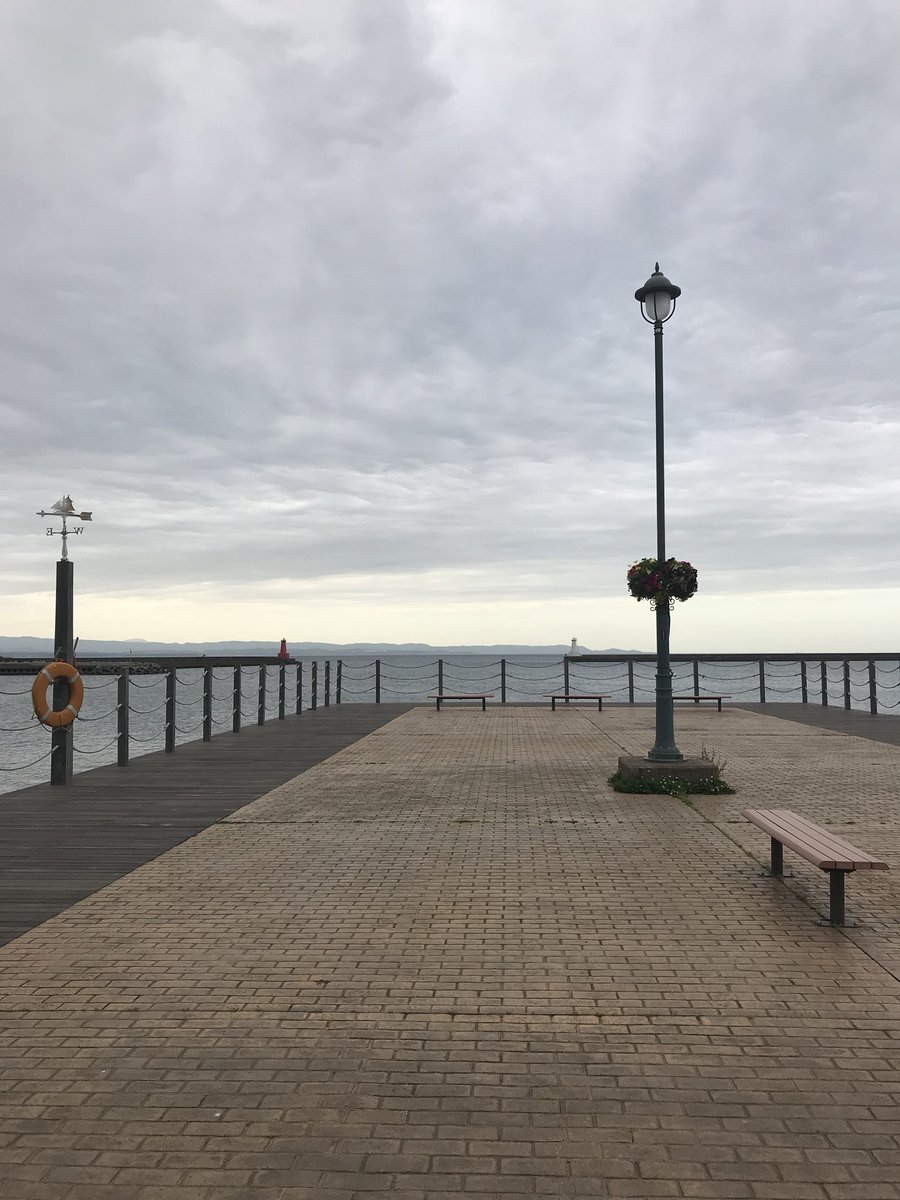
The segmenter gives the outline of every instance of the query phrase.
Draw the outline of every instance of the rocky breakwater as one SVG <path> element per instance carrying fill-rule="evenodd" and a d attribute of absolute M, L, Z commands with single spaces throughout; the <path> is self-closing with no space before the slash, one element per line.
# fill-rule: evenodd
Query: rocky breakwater
<path fill-rule="evenodd" d="M 106 659 L 81 660 L 76 658 L 76 664 L 82 675 L 117 675 L 126 669 L 133 675 L 163 674 L 168 668 L 157 662 Z M 0 659 L 0 675 L 36 675 L 47 663 L 47 659 Z"/>

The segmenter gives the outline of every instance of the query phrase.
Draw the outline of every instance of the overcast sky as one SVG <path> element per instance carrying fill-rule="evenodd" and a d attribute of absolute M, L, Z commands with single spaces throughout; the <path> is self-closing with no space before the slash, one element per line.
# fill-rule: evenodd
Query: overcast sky
<path fill-rule="evenodd" d="M 656 262 L 684 291 L 665 333 L 668 550 L 698 567 L 701 591 L 673 614 L 673 651 L 896 650 L 900 595 L 900 70 L 900 9 L 895 0 L 653 0 L 64 0 L 6 0 L 0 8 L 0 392 L 3 436 L 2 634 L 51 635 L 54 540 L 35 513 L 67 493 L 96 519 L 69 547 L 76 567 L 76 634 L 90 638 L 566 643 L 651 649 L 654 618 L 624 590 L 627 565 L 655 552 L 653 335 L 632 295 Z"/>

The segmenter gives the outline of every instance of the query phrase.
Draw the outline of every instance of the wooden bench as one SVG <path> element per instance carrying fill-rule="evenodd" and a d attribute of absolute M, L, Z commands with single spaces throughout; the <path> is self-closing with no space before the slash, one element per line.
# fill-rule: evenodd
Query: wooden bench
<path fill-rule="evenodd" d="M 583 701 L 592 701 L 596 700 L 598 703 L 598 711 L 602 711 L 602 703 L 603 699 L 610 699 L 611 695 L 595 695 L 565 693 L 548 695 L 551 700 L 551 708 L 554 712 L 558 701 L 564 702 L 568 704 L 572 702 Z"/>
<path fill-rule="evenodd" d="M 771 836 L 771 874 L 779 878 L 783 876 L 783 848 L 786 846 L 817 867 L 830 874 L 829 924 L 842 927 L 845 923 L 844 900 L 844 878 L 847 873 L 860 869 L 887 870 L 888 864 L 857 848 L 841 837 L 788 810 L 782 809 L 748 809 L 743 812 L 745 817 Z"/>
<path fill-rule="evenodd" d="M 681 695 L 672 695 L 673 701 L 690 701 L 696 703 L 703 701 L 711 701 L 716 702 L 718 711 L 722 712 L 722 700 L 726 698 L 730 698 L 730 695 L 709 695 L 696 693 Z"/>
<path fill-rule="evenodd" d="M 449 700 L 459 701 L 474 700 L 481 700 L 482 711 L 486 711 L 486 698 L 493 698 L 494 693 L 460 694 L 452 694 L 442 693 L 440 694 L 432 694 L 428 697 L 436 700 L 436 710 L 440 712 L 442 703 Z"/>

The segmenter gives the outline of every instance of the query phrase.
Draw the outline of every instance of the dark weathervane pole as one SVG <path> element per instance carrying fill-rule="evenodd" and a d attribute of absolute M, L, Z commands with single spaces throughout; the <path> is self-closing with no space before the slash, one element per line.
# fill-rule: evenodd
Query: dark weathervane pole
<path fill-rule="evenodd" d="M 72 664 L 74 658 L 73 635 L 73 564 L 68 557 L 67 538 L 70 534 L 79 535 L 83 533 L 83 526 L 67 527 L 67 520 L 92 521 L 91 512 L 75 512 L 71 497 L 67 495 L 53 505 L 49 511 L 41 510 L 35 515 L 62 519 L 62 530 L 46 527 L 47 536 L 62 535 L 62 555 L 57 562 L 56 581 L 54 648 L 54 658 Z M 52 728 L 50 783 L 65 785 L 71 782 L 73 770 L 73 748 L 72 727 L 68 725 Z M 68 702 L 69 684 L 64 680 L 56 680 L 53 685 L 53 709 L 62 709 Z"/>

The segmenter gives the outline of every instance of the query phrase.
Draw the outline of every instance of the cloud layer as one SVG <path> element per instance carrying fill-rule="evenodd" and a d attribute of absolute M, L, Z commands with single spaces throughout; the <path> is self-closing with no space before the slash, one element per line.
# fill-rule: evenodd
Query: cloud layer
<path fill-rule="evenodd" d="M 655 5 L 438 0 L 414 5 L 392 0 L 197 0 L 193 3 L 12 0 L 0 10 L 0 64 L 5 80 L 0 163 L 0 400 L 5 440 L 3 557 L 8 633 L 43 633 L 45 616 L 29 617 L 50 581 L 52 556 L 33 512 L 68 491 L 97 521 L 76 545 L 84 636 L 273 637 L 296 611 L 296 638 L 567 641 L 559 612 L 603 627 L 574 629 L 585 644 L 622 644 L 636 614 L 623 591 L 627 562 L 655 550 L 653 340 L 632 297 L 657 260 L 684 291 L 665 336 L 669 550 L 698 564 L 703 592 L 732 606 L 710 649 L 736 648 L 756 595 L 810 595 L 808 639 L 833 635 L 835 615 L 816 604 L 824 589 L 848 589 L 838 641 L 856 646 L 854 598 L 898 584 L 898 236 L 893 203 L 900 183 L 900 84 L 893 59 L 900 18 L 894 3 L 860 0 Z M 779 605 L 768 600 L 759 643 L 777 649 Z"/>

